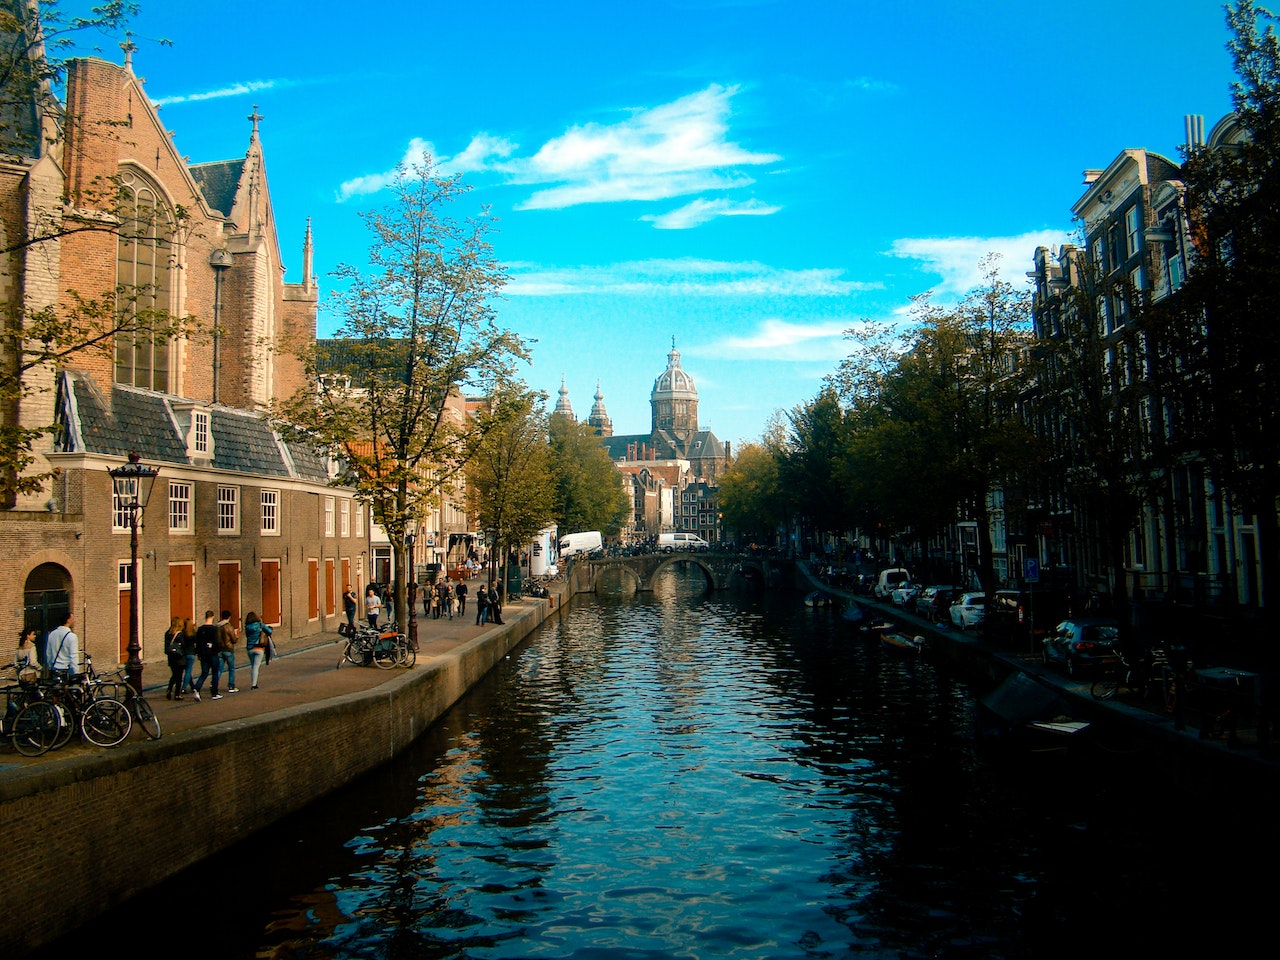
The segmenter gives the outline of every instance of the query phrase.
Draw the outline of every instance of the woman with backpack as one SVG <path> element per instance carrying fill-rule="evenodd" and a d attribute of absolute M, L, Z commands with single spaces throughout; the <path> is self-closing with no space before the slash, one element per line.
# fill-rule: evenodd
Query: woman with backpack
<path fill-rule="evenodd" d="M 187 662 L 187 639 L 183 629 L 183 618 L 176 616 L 172 618 L 170 626 L 164 635 L 164 650 L 171 673 L 166 690 L 166 699 L 182 700 L 183 680 Z"/>
<path fill-rule="evenodd" d="M 259 671 L 267 655 L 267 648 L 271 641 L 272 628 L 263 622 L 255 612 L 251 611 L 247 615 L 244 622 L 244 634 L 246 646 L 250 661 L 251 679 L 251 690 L 258 689 Z"/>

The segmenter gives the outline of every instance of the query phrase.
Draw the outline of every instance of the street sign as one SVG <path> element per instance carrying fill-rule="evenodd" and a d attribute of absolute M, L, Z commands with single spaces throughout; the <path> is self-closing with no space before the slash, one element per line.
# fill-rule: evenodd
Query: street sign
<path fill-rule="evenodd" d="M 1026 557 L 1024 560 L 1024 575 L 1023 579 L 1028 583 L 1037 583 L 1039 580 L 1039 568 L 1038 559 L 1034 557 Z"/>

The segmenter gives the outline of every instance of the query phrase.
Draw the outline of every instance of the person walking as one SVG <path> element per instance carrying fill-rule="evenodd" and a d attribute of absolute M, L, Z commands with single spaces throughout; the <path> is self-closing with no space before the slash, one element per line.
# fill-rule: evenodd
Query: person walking
<path fill-rule="evenodd" d="M 367 588 L 364 600 L 367 623 L 372 628 L 377 628 L 379 614 L 382 606 L 382 602 L 378 595 L 374 586 L 371 583 Z"/>
<path fill-rule="evenodd" d="M 185 691 L 189 689 L 194 690 L 193 676 L 195 663 L 197 659 L 196 646 L 195 640 L 197 629 L 192 618 L 185 618 L 182 624 L 184 656 L 184 671 L 176 699 L 181 700 Z"/>
<path fill-rule="evenodd" d="M 502 583 L 500 581 L 496 586 L 491 584 L 488 595 L 488 618 L 491 623 L 501 626 L 504 622 L 501 617 L 501 611 L 503 595 Z"/>
<path fill-rule="evenodd" d="M 74 615 L 69 609 L 64 615 L 62 624 L 50 632 L 47 639 L 46 650 L 49 668 L 55 677 L 70 679 L 77 671 L 77 664 L 79 660 L 79 640 L 73 631 Z"/>
<path fill-rule="evenodd" d="M 254 611 L 250 611 L 245 618 L 244 629 L 245 642 L 250 664 L 251 678 L 251 690 L 258 690 L 259 673 L 267 654 L 267 648 L 272 632 L 272 628 L 263 622 Z"/>
<path fill-rule="evenodd" d="M 208 609 L 204 616 L 204 623 L 196 629 L 194 641 L 195 653 L 201 664 L 200 676 L 192 682 L 191 689 L 195 702 L 201 702 L 201 690 L 207 677 L 212 674 L 212 690 L 215 699 L 222 699 L 218 694 L 218 675 L 215 669 L 215 658 L 217 654 L 218 628 L 214 621 L 214 612 Z"/>
<path fill-rule="evenodd" d="M 37 632 L 35 628 L 25 628 L 18 633 L 18 643 L 13 660 L 14 669 L 20 679 L 35 679 L 39 677 L 40 665 L 38 653 L 38 647 L 35 641 Z"/>
<path fill-rule="evenodd" d="M 358 608 L 358 599 L 351 585 L 347 584 L 343 596 L 343 601 L 344 613 L 346 617 L 349 628 L 354 632 L 355 620 Z"/>
<path fill-rule="evenodd" d="M 475 601 L 476 611 L 476 619 L 475 623 L 477 626 L 484 625 L 487 613 L 487 594 L 484 586 L 482 583 L 477 589 Z"/>
<path fill-rule="evenodd" d="M 183 678 L 186 662 L 185 636 L 183 632 L 183 618 L 175 616 L 171 619 L 171 623 L 164 635 L 164 651 L 170 670 L 170 676 L 166 689 L 166 699 L 182 699 Z"/>
<path fill-rule="evenodd" d="M 239 638 L 239 630 L 232 625 L 230 611 L 223 609 L 218 625 L 217 654 L 213 684 L 213 699 L 221 699 L 218 690 L 220 678 L 224 672 L 228 679 L 225 689 L 227 693 L 239 693 L 235 680 L 235 646 Z"/>
<path fill-rule="evenodd" d="M 458 603 L 458 615 L 465 617 L 466 611 L 466 603 L 468 592 L 467 584 L 464 580 L 460 580 L 455 587 L 455 593 Z"/>

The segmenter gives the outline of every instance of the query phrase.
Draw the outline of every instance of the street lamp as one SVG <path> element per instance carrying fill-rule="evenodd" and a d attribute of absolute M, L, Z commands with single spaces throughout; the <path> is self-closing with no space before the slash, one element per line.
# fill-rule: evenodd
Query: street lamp
<path fill-rule="evenodd" d="M 408 590 L 408 612 L 407 635 L 411 648 L 416 651 L 418 647 L 416 608 L 416 596 L 417 588 L 415 568 L 414 546 L 416 538 L 412 531 L 404 537 L 408 556 L 408 571 L 409 575 Z"/>
<path fill-rule="evenodd" d="M 132 451 L 128 456 L 128 463 L 108 470 L 114 484 L 115 501 L 114 510 L 128 510 L 131 536 L 130 611 L 127 670 L 128 682 L 138 693 L 142 693 L 142 676 L 143 666 L 140 655 L 138 596 L 138 530 L 141 516 L 151 493 L 159 468 L 141 465 L 138 451 Z"/>

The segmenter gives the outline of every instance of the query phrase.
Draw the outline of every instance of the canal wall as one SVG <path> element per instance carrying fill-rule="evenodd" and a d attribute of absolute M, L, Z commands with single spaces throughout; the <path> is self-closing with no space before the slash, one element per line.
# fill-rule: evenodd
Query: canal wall
<path fill-rule="evenodd" d="M 486 633 L 366 691 L 186 731 L 132 747 L 91 753 L 34 764 L 0 777 L 0 837 L 4 837 L 1 876 L 15 908 L 0 929 L 0 957 L 19 957 L 86 923 L 106 915 L 121 903 L 386 763 L 406 748 L 542 622 L 561 609 L 560 599 L 507 610 L 506 628 Z M 116 939 L 145 916 L 118 917 L 102 933 Z M 189 952 L 191 945 L 175 944 L 177 952 Z M 198 950 L 199 923 L 192 927 Z"/>

